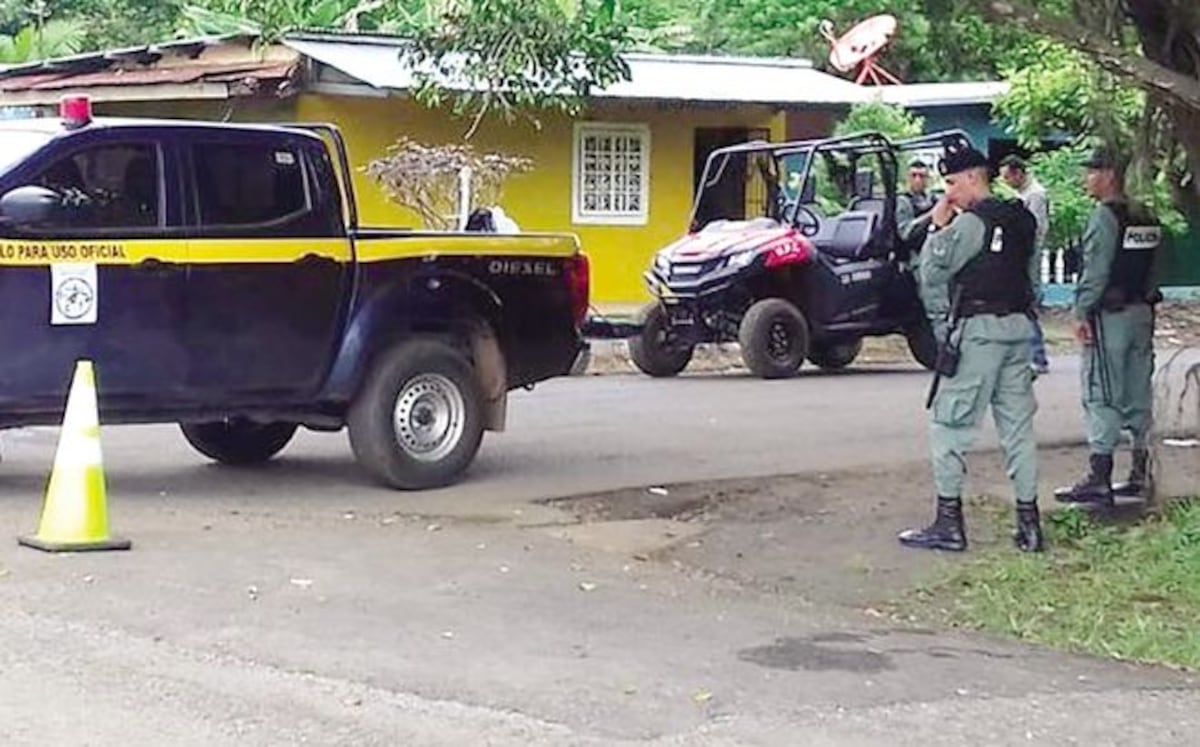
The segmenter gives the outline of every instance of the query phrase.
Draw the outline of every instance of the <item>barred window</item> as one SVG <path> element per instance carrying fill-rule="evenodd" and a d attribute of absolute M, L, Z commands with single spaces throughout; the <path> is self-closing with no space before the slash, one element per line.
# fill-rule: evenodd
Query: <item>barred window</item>
<path fill-rule="evenodd" d="M 650 130 L 644 125 L 582 124 L 575 127 L 573 183 L 573 222 L 578 223 L 601 223 L 638 225 L 646 223 L 648 212 Z"/>

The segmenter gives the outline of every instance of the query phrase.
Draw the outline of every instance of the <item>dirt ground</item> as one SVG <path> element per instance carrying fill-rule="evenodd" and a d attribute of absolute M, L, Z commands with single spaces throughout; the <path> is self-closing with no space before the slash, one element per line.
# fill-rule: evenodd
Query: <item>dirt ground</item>
<path fill-rule="evenodd" d="M 1157 344 L 1164 348 L 1174 348 L 1200 346 L 1200 303 L 1166 302 L 1159 306 L 1155 335 Z M 1050 355 L 1076 352 L 1077 347 L 1073 332 L 1074 326 L 1069 309 L 1050 308 L 1043 310 L 1040 318 Z M 629 357 L 627 346 L 624 340 L 608 341 L 593 341 L 593 355 L 586 372 L 591 375 L 638 372 Z M 689 371 L 736 371 L 744 368 L 738 347 L 735 343 L 720 345 L 703 345 L 698 348 L 689 367 Z M 886 337 L 866 339 L 856 364 L 876 364 L 910 361 L 911 357 L 904 339 L 897 334 Z"/>
<path fill-rule="evenodd" d="M 982 551 L 1008 549 L 1007 524 L 1010 495 L 998 453 L 974 453 L 968 477 L 967 522 L 971 551 L 962 555 L 921 552 L 902 548 L 894 539 L 900 529 L 928 522 L 934 503 L 928 466 L 920 462 L 896 468 L 772 478 L 764 480 L 737 480 L 577 497 L 553 502 L 574 512 L 585 523 L 615 522 L 626 526 L 643 520 L 661 528 L 661 547 L 633 555 L 636 560 L 669 562 L 681 570 L 823 605 L 847 606 L 870 613 L 926 579 L 932 579 L 949 564 L 976 557 Z M 1156 454 L 1161 495 L 1195 495 L 1200 489 L 1200 448 L 1160 446 Z M 1043 513 L 1060 509 L 1051 496 L 1053 486 L 1070 483 L 1081 475 L 1083 447 L 1043 449 L 1040 454 Z M 1118 507 L 1120 517 L 1136 516 L 1145 506 L 1136 500 Z M 1120 477 L 1127 471 L 1127 457 L 1121 454 L 1117 463 Z"/>

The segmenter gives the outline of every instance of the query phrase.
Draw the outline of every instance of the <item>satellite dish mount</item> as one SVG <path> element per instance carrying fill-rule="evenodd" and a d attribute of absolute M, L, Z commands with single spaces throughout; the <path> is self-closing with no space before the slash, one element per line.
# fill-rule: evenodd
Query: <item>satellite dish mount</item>
<path fill-rule="evenodd" d="M 832 21 L 823 20 L 820 25 L 820 33 L 832 44 L 828 62 L 837 70 L 844 73 L 860 67 L 855 83 L 862 85 L 868 78 L 876 85 L 883 85 L 885 81 L 900 85 L 900 80 L 876 62 L 876 58 L 890 42 L 897 29 L 897 19 L 893 16 L 885 14 L 871 17 L 859 23 L 840 37 L 834 37 Z"/>

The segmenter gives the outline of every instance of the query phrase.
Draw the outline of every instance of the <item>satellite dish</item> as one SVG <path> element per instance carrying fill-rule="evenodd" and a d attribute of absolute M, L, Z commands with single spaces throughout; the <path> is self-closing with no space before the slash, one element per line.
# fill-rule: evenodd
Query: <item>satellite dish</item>
<path fill-rule="evenodd" d="M 855 83 L 861 84 L 869 78 L 875 85 L 882 85 L 885 78 L 890 83 L 900 84 L 900 80 L 876 63 L 875 59 L 889 43 L 897 31 L 897 20 L 893 15 L 884 14 L 867 18 L 856 25 L 840 37 L 834 37 L 832 21 L 825 20 L 820 23 L 820 32 L 831 44 L 829 59 L 831 65 L 840 72 L 848 72 L 857 66 L 861 67 Z"/>

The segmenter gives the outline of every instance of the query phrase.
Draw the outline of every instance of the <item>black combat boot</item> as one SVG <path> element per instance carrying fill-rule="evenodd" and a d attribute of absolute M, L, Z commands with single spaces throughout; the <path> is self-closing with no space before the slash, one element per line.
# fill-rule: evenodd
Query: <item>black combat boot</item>
<path fill-rule="evenodd" d="M 1149 485 L 1149 452 L 1145 449 L 1135 449 L 1132 454 L 1132 465 L 1127 482 L 1114 484 L 1111 489 L 1114 496 L 1130 497 L 1143 496 Z"/>
<path fill-rule="evenodd" d="M 967 548 L 967 541 L 963 519 L 961 498 L 938 497 L 936 518 L 931 525 L 923 529 L 911 529 L 901 532 L 898 536 L 899 542 L 905 546 L 926 549 L 936 549 L 960 552 Z"/>
<path fill-rule="evenodd" d="M 1013 537 L 1016 548 L 1024 552 L 1042 552 L 1044 548 L 1044 538 L 1040 523 L 1040 516 L 1037 502 L 1029 503 L 1018 502 L 1016 514 L 1016 529 Z"/>
<path fill-rule="evenodd" d="M 1080 503 L 1107 506 L 1113 506 L 1113 493 L 1111 483 L 1113 464 L 1112 455 L 1091 454 L 1089 458 L 1089 472 L 1082 480 L 1070 487 L 1060 488 L 1055 491 L 1055 499 L 1060 502 L 1069 503 Z"/>

